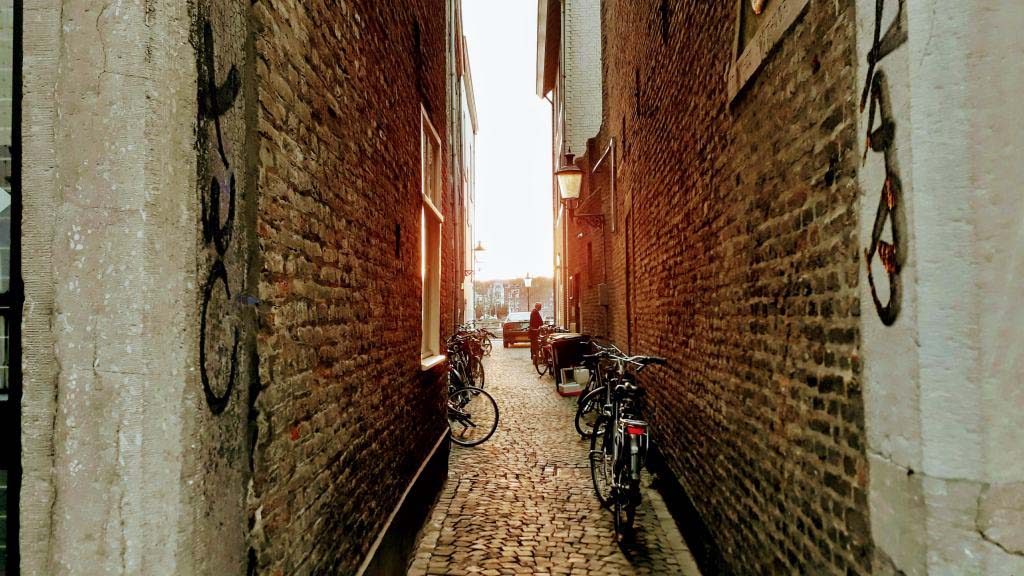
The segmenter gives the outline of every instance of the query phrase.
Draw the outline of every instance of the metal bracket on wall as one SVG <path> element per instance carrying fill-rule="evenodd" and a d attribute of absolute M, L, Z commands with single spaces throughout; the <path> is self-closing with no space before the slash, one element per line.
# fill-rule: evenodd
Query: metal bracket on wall
<path fill-rule="evenodd" d="M 591 228 L 603 227 L 604 217 L 602 214 L 579 214 L 573 216 L 574 223 L 578 226 L 593 227 Z"/>

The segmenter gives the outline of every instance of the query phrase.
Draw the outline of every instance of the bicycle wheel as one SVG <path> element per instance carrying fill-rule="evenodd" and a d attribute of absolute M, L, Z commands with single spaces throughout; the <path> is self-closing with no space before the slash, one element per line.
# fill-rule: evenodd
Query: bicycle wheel
<path fill-rule="evenodd" d="M 485 356 L 490 356 L 492 352 L 493 346 L 492 342 L 491 342 L 490 338 L 484 338 L 481 345 L 482 351 Z"/>
<path fill-rule="evenodd" d="M 470 356 L 468 362 L 468 375 L 469 375 L 473 386 L 483 389 L 485 382 L 485 373 L 481 358 L 474 356 Z"/>
<path fill-rule="evenodd" d="M 613 519 L 617 541 L 622 542 L 631 534 L 636 508 L 639 503 L 639 485 L 627 477 L 629 472 L 624 468 L 620 475 L 618 486 L 614 492 Z"/>
<path fill-rule="evenodd" d="M 464 387 L 449 394 L 447 402 L 447 414 L 451 438 L 453 442 L 462 446 L 476 446 L 489 439 L 494 433 L 498 424 L 499 416 L 498 406 L 493 398 L 484 390 L 473 387 Z"/>
<path fill-rule="evenodd" d="M 602 506 L 606 506 L 610 503 L 613 481 L 612 468 L 613 464 L 612 455 L 612 427 L 608 426 L 608 417 L 601 416 L 595 424 L 591 438 L 589 458 L 591 473 L 595 494 Z"/>
<path fill-rule="evenodd" d="M 547 371 L 548 367 L 542 355 L 538 353 L 533 358 L 533 362 L 535 369 L 540 376 L 543 376 Z"/>
<path fill-rule="evenodd" d="M 602 415 L 604 402 L 605 390 L 602 388 L 592 390 L 579 402 L 577 411 L 575 417 L 575 428 L 582 438 L 588 438 L 592 436 L 595 424 Z"/>

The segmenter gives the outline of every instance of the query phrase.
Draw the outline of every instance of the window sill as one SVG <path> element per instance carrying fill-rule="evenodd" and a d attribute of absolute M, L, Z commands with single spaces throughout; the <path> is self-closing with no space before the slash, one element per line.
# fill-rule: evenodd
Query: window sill
<path fill-rule="evenodd" d="M 420 368 L 422 372 L 433 370 L 436 367 L 446 361 L 446 355 L 434 355 L 432 356 L 428 356 L 421 359 Z"/>

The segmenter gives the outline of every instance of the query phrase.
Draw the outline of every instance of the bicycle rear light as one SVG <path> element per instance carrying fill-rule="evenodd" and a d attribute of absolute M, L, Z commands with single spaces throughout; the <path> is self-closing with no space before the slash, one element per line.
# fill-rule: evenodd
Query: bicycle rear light
<path fill-rule="evenodd" d="M 627 424 L 625 428 L 626 433 L 632 435 L 641 435 L 646 434 L 647 430 L 646 424 Z"/>

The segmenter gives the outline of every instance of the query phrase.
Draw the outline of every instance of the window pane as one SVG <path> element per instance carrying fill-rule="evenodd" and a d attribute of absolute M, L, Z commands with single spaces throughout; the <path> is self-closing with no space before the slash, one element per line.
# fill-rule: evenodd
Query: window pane
<path fill-rule="evenodd" d="M 0 293 L 5 293 L 9 290 L 10 282 L 10 268 L 11 256 L 10 252 L 11 242 L 11 200 L 9 180 L 10 175 L 9 171 L 10 159 L 9 147 L 3 145 L 0 149 L 0 162 L 4 167 L 5 172 L 0 183 Z"/>
<path fill-rule="evenodd" d="M 13 97 L 13 13 L 13 2 L 9 0 L 1 0 L 0 5 L 0 293 L 8 292 L 10 286 L 11 202 L 11 161 Z"/>
<path fill-rule="evenodd" d="M 0 316 L 0 401 L 5 401 L 8 399 L 9 387 L 8 372 L 9 352 L 8 348 L 9 336 L 9 323 L 5 314 Z"/>
<path fill-rule="evenodd" d="M 421 206 L 421 318 L 421 324 L 423 335 L 421 343 L 421 351 L 424 356 L 428 355 L 429 351 L 429 330 L 428 326 L 429 322 L 429 282 L 427 276 L 427 265 L 428 257 L 427 250 L 428 242 L 427 233 L 426 206 Z"/>

